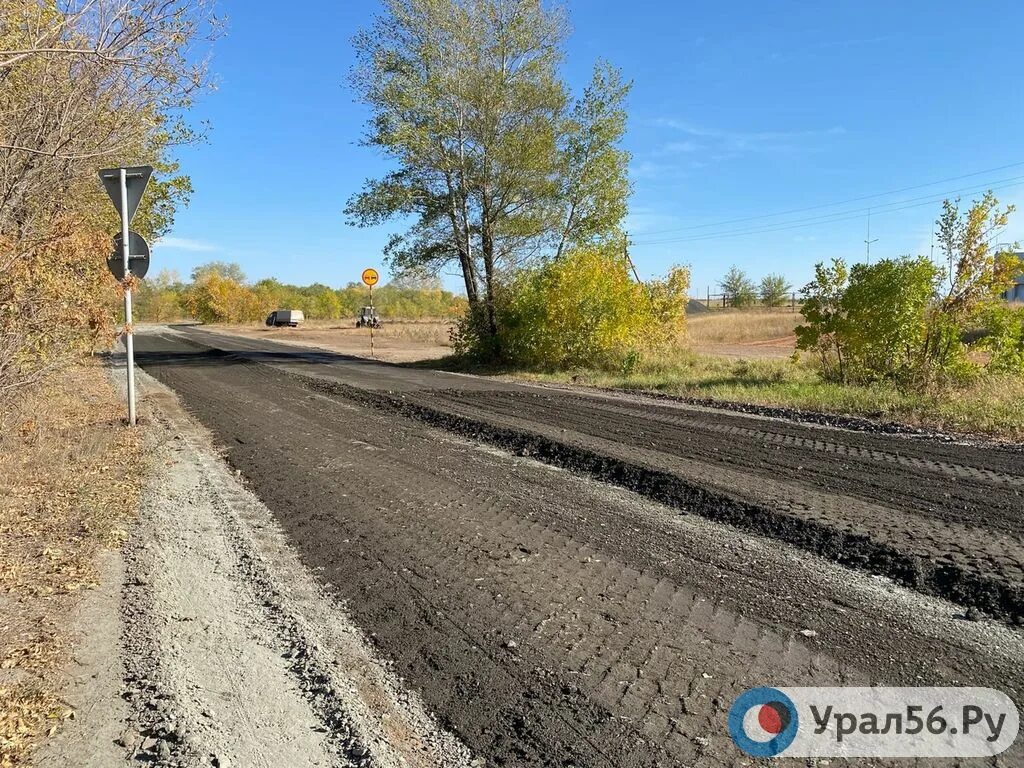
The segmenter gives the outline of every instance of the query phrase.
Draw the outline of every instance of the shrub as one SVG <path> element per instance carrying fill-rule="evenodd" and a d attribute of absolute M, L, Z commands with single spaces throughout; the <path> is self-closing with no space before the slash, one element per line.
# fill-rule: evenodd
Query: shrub
<path fill-rule="evenodd" d="M 500 357 L 503 361 L 529 367 L 560 368 L 576 366 L 634 368 L 641 353 L 678 336 L 684 326 L 684 315 L 689 276 L 687 269 L 674 268 L 665 280 L 644 284 L 634 281 L 623 257 L 595 248 L 574 249 L 562 258 L 517 271 L 496 291 L 497 349 L 487 345 L 488 334 L 477 332 L 483 319 L 466 314 L 452 338 L 458 352 L 478 357 Z"/>
<path fill-rule="evenodd" d="M 1011 307 L 998 302 L 993 302 L 980 313 L 981 324 L 985 332 L 978 345 L 992 354 L 987 367 L 994 372 L 1024 374 L 1024 306 Z"/>
<path fill-rule="evenodd" d="M 113 341 L 113 313 L 107 308 L 117 288 L 103 261 L 95 255 L 104 252 L 109 242 L 104 232 L 91 229 L 79 219 L 67 215 L 51 223 L 49 238 L 36 241 L 25 240 L 15 243 L 0 237 L 0 411 L 13 402 L 14 391 L 36 383 L 80 354 Z"/>
<path fill-rule="evenodd" d="M 994 301 L 1024 265 L 1013 253 L 992 251 L 989 245 L 995 233 L 1006 224 L 1013 207 L 998 211 L 998 202 L 990 192 L 961 214 L 957 204 L 946 201 L 937 224 L 941 251 L 946 255 L 949 270 L 937 266 L 924 256 L 885 260 L 872 265 L 857 265 L 848 271 L 843 260 L 833 260 L 831 267 L 817 264 L 815 280 L 804 287 L 802 312 L 807 322 L 796 329 L 798 350 L 812 351 L 820 360 L 823 377 L 834 381 L 864 383 L 887 379 L 918 390 L 961 380 L 978 371 L 979 367 L 967 359 L 969 333 L 980 317 L 988 332 L 979 344 L 991 352 L 989 370 L 1021 370 L 1022 329 L 1020 317 L 1009 309 L 1000 309 Z"/>
<path fill-rule="evenodd" d="M 847 364 L 844 340 L 847 325 L 842 300 L 848 284 L 849 271 L 843 259 L 833 259 L 830 266 L 818 262 L 815 267 L 815 279 L 802 288 L 803 302 L 801 311 L 808 324 L 796 326 L 797 349 L 812 352 L 817 358 L 824 378 L 833 381 L 845 381 Z"/>
<path fill-rule="evenodd" d="M 825 378 L 844 382 L 865 383 L 887 379 L 905 385 L 918 388 L 966 374 L 970 370 L 958 327 L 942 310 L 937 293 L 946 273 L 925 257 L 882 260 L 872 265 L 857 264 L 848 273 L 842 260 L 835 260 L 830 268 L 817 267 L 816 280 L 804 288 L 805 299 L 802 311 L 809 324 L 797 327 L 798 349 L 814 351 L 818 355 Z"/>

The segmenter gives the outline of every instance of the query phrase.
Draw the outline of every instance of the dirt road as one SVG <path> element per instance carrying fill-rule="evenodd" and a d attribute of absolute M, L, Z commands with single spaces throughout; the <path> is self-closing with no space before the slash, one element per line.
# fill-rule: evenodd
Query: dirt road
<path fill-rule="evenodd" d="M 726 732 L 725 713 L 738 692 L 755 685 L 969 684 L 998 686 L 1020 704 L 1024 698 L 1024 640 L 1016 627 L 1022 612 L 1024 456 L 1015 451 L 828 428 L 646 400 L 559 391 L 379 364 L 284 345 L 221 336 L 192 329 L 151 332 L 136 341 L 142 367 L 169 387 L 220 442 L 227 458 L 271 512 L 307 568 L 311 568 L 443 726 L 488 764 L 574 766 L 744 765 Z M 1017 748 L 995 764 L 1020 764 Z"/>

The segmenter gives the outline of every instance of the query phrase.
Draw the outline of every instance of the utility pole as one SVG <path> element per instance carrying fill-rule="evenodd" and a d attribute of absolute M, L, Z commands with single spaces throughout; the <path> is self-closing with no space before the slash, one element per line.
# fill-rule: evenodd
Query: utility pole
<path fill-rule="evenodd" d="M 871 261 L 870 252 L 872 243 L 878 242 L 878 238 L 871 239 L 870 232 L 870 223 L 871 211 L 869 207 L 867 215 L 867 239 L 863 240 L 866 245 L 866 252 L 867 264 L 870 265 Z"/>
<path fill-rule="evenodd" d="M 629 240 L 628 233 L 624 233 L 623 250 L 624 256 L 632 270 L 635 278 L 638 283 L 642 283 L 635 265 L 629 255 L 628 250 Z"/>

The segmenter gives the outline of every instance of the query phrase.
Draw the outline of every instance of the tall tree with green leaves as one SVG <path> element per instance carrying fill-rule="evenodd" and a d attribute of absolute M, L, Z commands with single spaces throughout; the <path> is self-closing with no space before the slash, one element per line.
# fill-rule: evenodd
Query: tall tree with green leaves
<path fill-rule="evenodd" d="M 563 11 L 534 0 L 384 0 L 384 13 L 354 39 L 357 61 L 351 80 L 358 96 L 373 111 L 364 140 L 394 162 L 397 169 L 379 179 L 369 180 L 345 209 L 352 224 L 377 225 L 395 216 L 412 219 L 409 229 L 391 238 L 385 253 L 398 272 L 407 269 L 435 271 L 453 261 L 460 265 L 472 315 L 492 341 L 498 337 L 494 296 L 502 271 L 533 259 L 558 256 L 568 247 L 614 239 L 626 212 L 628 155 L 617 146 L 625 130 L 624 100 L 629 88 L 613 68 L 601 63 L 580 101 L 574 105 L 558 72 L 568 29 Z"/>
<path fill-rule="evenodd" d="M 730 305 L 737 308 L 748 307 L 756 301 L 757 295 L 755 285 L 745 272 L 734 265 L 729 270 L 719 283 L 723 291 L 725 298 Z"/>
<path fill-rule="evenodd" d="M 778 307 L 785 303 L 785 301 L 791 290 L 792 286 L 783 275 L 772 273 L 761 278 L 759 289 L 759 293 L 762 303 L 767 307 Z"/>

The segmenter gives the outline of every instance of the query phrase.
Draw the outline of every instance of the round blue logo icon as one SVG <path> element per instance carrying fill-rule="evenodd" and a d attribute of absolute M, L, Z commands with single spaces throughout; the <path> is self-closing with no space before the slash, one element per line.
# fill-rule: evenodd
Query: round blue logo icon
<path fill-rule="evenodd" d="M 776 688 L 760 687 L 748 690 L 739 696 L 731 707 L 728 717 L 728 726 L 731 736 L 738 747 L 749 755 L 755 757 L 773 757 L 784 751 L 795 739 L 798 728 L 798 716 L 796 708 L 790 698 Z"/>

